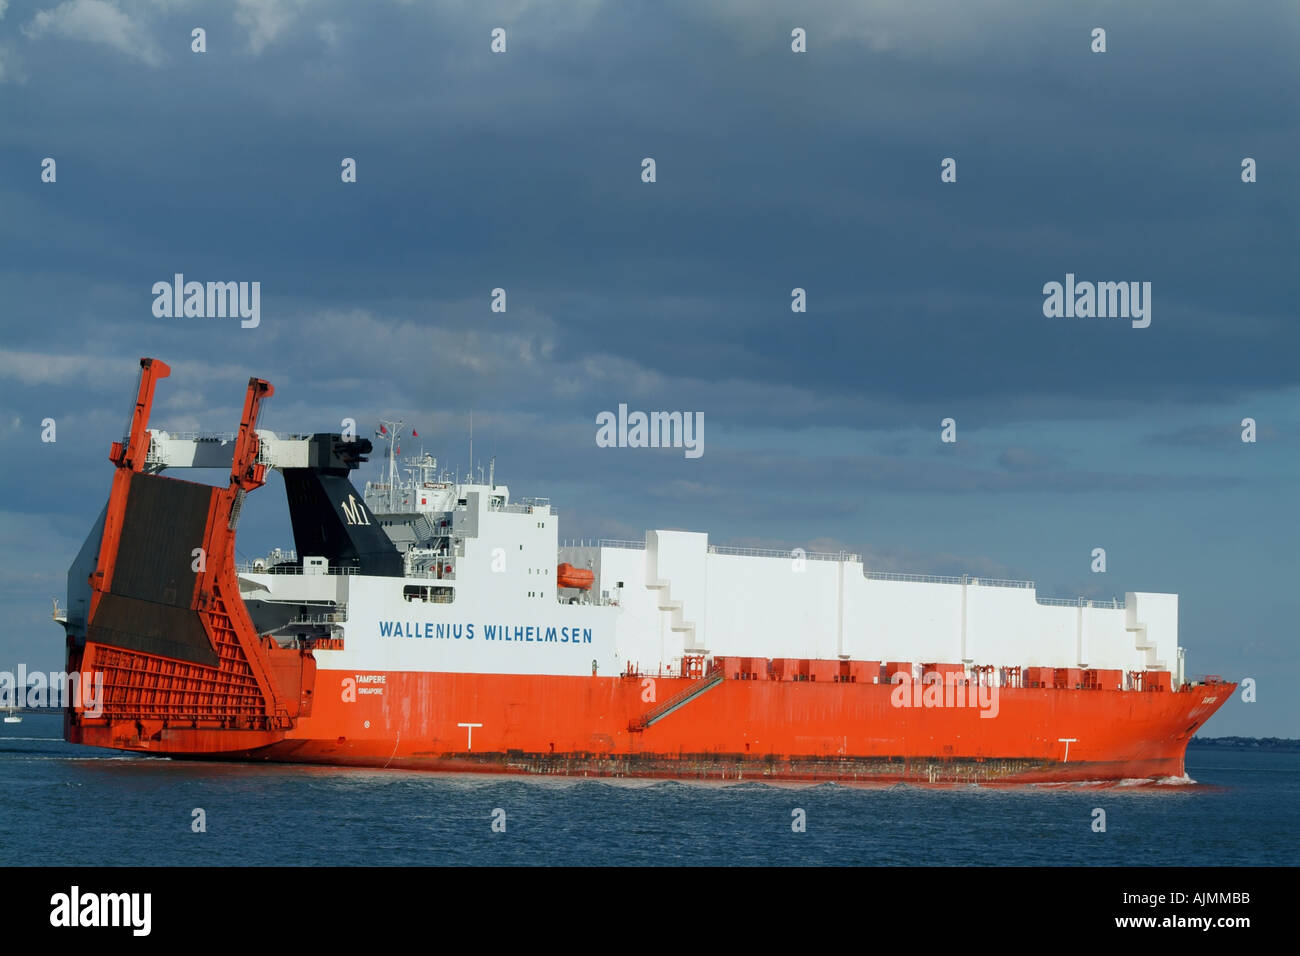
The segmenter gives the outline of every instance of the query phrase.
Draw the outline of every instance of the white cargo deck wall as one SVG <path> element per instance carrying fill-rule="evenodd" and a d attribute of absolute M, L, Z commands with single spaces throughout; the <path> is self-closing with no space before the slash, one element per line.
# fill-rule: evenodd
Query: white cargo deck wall
<path fill-rule="evenodd" d="M 842 568 L 839 562 L 804 561 L 802 571 L 793 571 L 793 559 L 723 554 L 708 554 L 709 588 L 705 630 L 698 636 L 712 654 L 763 657 L 802 657 L 828 659 L 837 658 L 837 576 Z M 860 564 L 856 577 L 861 580 Z"/>
<path fill-rule="evenodd" d="M 681 601 L 681 619 L 695 623 L 696 645 L 715 655 L 962 663 L 962 584 L 866 579 L 860 562 L 806 560 L 799 571 L 791 558 L 708 553 L 701 535 L 656 531 L 649 551 L 601 546 L 598 560 L 599 588 L 620 602 L 618 654 L 646 670 L 682 657 L 686 635 L 669 629 L 670 612 L 660 611 L 660 591 L 646 587 L 648 579 L 666 581 L 673 601 Z M 966 585 L 965 660 L 999 666 L 1086 667 L 1123 670 L 1168 669 L 1177 659 L 1177 595 L 1129 592 L 1125 608 L 1063 606 L 1038 604 L 1034 588 Z M 1147 650 L 1138 646 L 1143 634 L 1134 626 L 1145 623 Z"/>

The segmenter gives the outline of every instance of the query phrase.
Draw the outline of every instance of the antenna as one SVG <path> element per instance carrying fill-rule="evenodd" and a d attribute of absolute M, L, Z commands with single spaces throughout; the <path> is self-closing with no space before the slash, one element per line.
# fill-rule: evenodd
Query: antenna
<path fill-rule="evenodd" d="M 495 455 L 490 459 L 489 472 L 489 483 L 492 490 L 495 490 L 494 470 L 495 462 Z"/>
<path fill-rule="evenodd" d="M 469 415 L 469 471 L 470 481 L 473 482 L 473 465 L 474 461 L 473 450 L 473 414 L 471 409 Z"/>

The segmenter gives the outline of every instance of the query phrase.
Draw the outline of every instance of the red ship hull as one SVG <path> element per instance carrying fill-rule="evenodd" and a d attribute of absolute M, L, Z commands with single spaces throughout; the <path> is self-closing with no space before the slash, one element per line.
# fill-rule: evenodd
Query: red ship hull
<path fill-rule="evenodd" d="M 1183 778 L 1186 743 L 1236 688 L 1231 684 L 1196 685 L 1181 692 L 999 688 L 996 717 L 969 706 L 899 707 L 893 685 L 722 680 L 644 730 L 634 729 L 638 718 L 653 710 L 644 678 L 439 674 L 386 674 L 381 693 L 357 696 L 347 688 L 355 674 L 320 670 L 312 715 L 268 742 L 262 732 L 184 727 L 163 720 L 82 722 L 68 729 L 75 742 L 169 756 L 454 771 L 684 778 L 1012 783 Z M 656 698 L 663 701 L 699 682 L 680 678 L 658 678 L 653 685 Z"/>

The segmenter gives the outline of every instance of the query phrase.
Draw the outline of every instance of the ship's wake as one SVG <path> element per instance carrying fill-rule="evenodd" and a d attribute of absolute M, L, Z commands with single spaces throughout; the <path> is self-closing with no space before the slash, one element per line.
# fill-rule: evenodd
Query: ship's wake
<path fill-rule="evenodd" d="M 1061 790 L 1082 789 L 1154 788 L 1182 787 L 1198 785 L 1196 780 L 1185 774 L 1180 776 L 1167 776 L 1156 778 L 1132 778 L 1085 780 L 1037 783 L 1030 786 L 1037 788 Z"/>

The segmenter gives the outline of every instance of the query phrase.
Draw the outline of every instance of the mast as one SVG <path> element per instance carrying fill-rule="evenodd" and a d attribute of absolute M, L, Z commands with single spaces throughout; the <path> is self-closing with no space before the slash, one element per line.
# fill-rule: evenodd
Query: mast
<path fill-rule="evenodd" d="M 381 420 L 381 434 L 385 434 L 390 444 L 388 455 L 389 463 L 388 474 L 389 496 L 389 513 L 396 512 L 395 501 L 396 465 L 397 442 L 401 427 L 405 424 L 402 420 L 395 421 Z"/>

